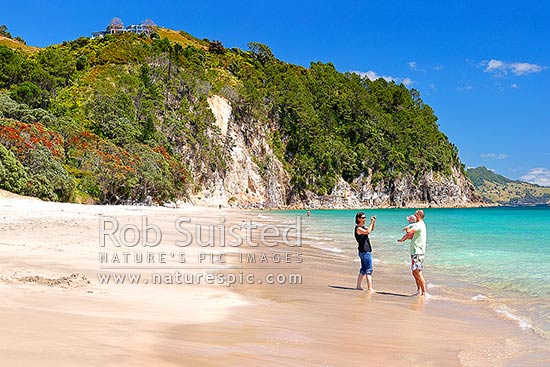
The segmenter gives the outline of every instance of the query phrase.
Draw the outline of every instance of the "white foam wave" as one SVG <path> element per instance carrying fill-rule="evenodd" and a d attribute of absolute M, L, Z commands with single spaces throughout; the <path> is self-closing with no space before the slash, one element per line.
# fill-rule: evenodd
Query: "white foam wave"
<path fill-rule="evenodd" d="M 471 298 L 472 300 L 476 302 L 481 301 L 487 300 L 487 297 L 481 294 L 479 294 Z"/>
<path fill-rule="evenodd" d="M 451 301 L 452 299 L 446 296 L 440 295 L 433 295 L 429 293 L 426 293 L 426 299 L 442 301 Z"/>
<path fill-rule="evenodd" d="M 334 239 L 330 237 L 325 237 L 311 236 L 305 235 L 303 237 L 309 240 L 318 241 L 333 241 Z"/>
<path fill-rule="evenodd" d="M 311 245 L 311 247 L 312 247 L 323 250 L 323 251 L 327 251 L 335 253 L 341 253 L 342 251 L 342 249 L 340 248 L 332 247 L 328 247 L 316 245 Z"/>
<path fill-rule="evenodd" d="M 504 306 L 499 306 L 494 309 L 497 314 L 509 320 L 516 322 L 520 328 L 520 329 L 525 330 L 534 330 L 534 326 L 527 320 L 523 317 L 515 315 L 508 307 Z"/>

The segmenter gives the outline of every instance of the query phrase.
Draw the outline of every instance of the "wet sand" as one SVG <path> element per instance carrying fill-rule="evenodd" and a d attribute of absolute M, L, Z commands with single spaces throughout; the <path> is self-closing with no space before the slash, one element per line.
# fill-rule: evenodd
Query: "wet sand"
<path fill-rule="evenodd" d="M 292 254 L 290 263 L 257 263 L 241 262 L 238 253 L 272 256 L 280 247 L 214 249 L 227 253 L 228 263 L 196 263 L 198 252 L 205 250 L 192 245 L 183 248 L 187 260 L 185 264 L 154 264 L 161 269 L 132 269 L 134 273 L 187 271 L 195 274 L 207 270 L 216 274 L 249 273 L 262 280 L 268 273 L 301 274 L 303 284 L 235 284 L 230 287 L 217 284 L 100 284 L 98 273 L 108 273 L 98 261 L 100 218 L 108 216 L 119 218 L 122 223 L 137 223 L 143 217 L 165 229 L 182 215 L 204 224 L 219 225 L 221 215 L 228 220 L 223 224 L 239 224 L 244 220 L 263 221 L 252 212 L 189 207 L 176 209 L 140 207 L 90 206 L 51 203 L 13 198 L 0 199 L 2 238 L 0 242 L 0 338 L 2 366 L 220 366 L 353 366 L 358 365 L 425 366 L 539 366 L 548 362 L 548 350 L 538 350 L 539 341 L 536 336 L 519 330 L 513 323 L 500 319 L 483 308 L 467 302 L 453 302 L 439 298 L 436 289 L 430 299 L 414 296 L 414 283 L 407 269 L 394 269 L 375 264 L 375 294 L 353 290 L 358 264 L 320 251 L 305 243 L 299 248 L 286 248 Z M 163 242 L 172 243 L 180 238 L 176 231 L 164 231 Z M 137 248 L 122 250 L 132 253 L 146 250 Z M 303 261 L 295 260 L 298 252 Z"/>

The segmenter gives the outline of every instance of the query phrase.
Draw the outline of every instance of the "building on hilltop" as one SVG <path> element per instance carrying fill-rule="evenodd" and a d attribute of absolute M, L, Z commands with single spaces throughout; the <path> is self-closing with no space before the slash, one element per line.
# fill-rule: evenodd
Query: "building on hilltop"
<path fill-rule="evenodd" d="M 92 38 L 102 37 L 108 34 L 117 34 L 129 32 L 131 33 L 142 34 L 150 35 L 153 31 L 154 27 L 156 27 L 155 23 L 148 19 L 141 23 L 136 25 L 134 24 L 129 26 L 125 28 L 120 18 L 113 18 L 109 24 L 104 31 L 92 32 Z"/>

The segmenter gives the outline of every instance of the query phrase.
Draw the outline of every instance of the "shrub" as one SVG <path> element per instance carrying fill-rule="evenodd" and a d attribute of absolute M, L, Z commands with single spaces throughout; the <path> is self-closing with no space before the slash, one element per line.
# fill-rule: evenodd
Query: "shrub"
<path fill-rule="evenodd" d="M 10 97 L 15 101 L 20 103 L 24 103 L 32 107 L 40 107 L 42 103 L 42 92 L 40 88 L 35 84 L 31 82 L 24 82 L 13 88 L 10 92 Z"/>
<path fill-rule="evenodd" d="M 70 201 L 74 193 L 76 186 L 74 180 L 63 167 L 60 162 L 55 159 L 50 150 L 43 146 L 38 147 L 29 151 L 25 163 L 29 171 L 29 182 L 25 190 L 27 194 L 38 197 L 42 199 L 53 201 Z"/>
<path fill-rule="evenodd" d="M 21 193 L 28 179 L 27 173 L 24 167 L 18 160 L 13 153 L 0 144 L 0 188 L 7 190 L 14 193 Z"/>

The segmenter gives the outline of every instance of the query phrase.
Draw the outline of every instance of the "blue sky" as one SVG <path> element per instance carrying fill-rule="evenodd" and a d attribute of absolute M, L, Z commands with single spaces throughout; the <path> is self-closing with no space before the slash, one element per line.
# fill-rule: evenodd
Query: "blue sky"
<path fill-rule="evenodd" d="M 160 26 L 185 31 L 197 37 L 222 41 L 225 47 L 247 48 L 247 43 L 253 41 L 267 44 L 278 59 L 307 67 L 311 61 L 332 62 L 340 72 L 355 71 L 373 77 L 385 77 L 419 90 L 424 101 L 432 107 L 439 118 L 440 128 L 459 149 L 461 159 L 467 167 L 485 166 L 508 177 L 550 186 L 550 1 L 520 1 L 431 1 L 367 1 L 286 1 L 211 1 L 205 0 L 183 1 L 107 1 L 101 0 L 81 2 L 51 1 L 1 1 L 0 24 L 5 24 L 13 36 L 21 36 L 28 44 L 41 47 L 84 36 L 90 36 L 92 31 L 103 30 L 113 17 L 120 17 L 125 25 L 139 23 L 148 18 Z"/>

